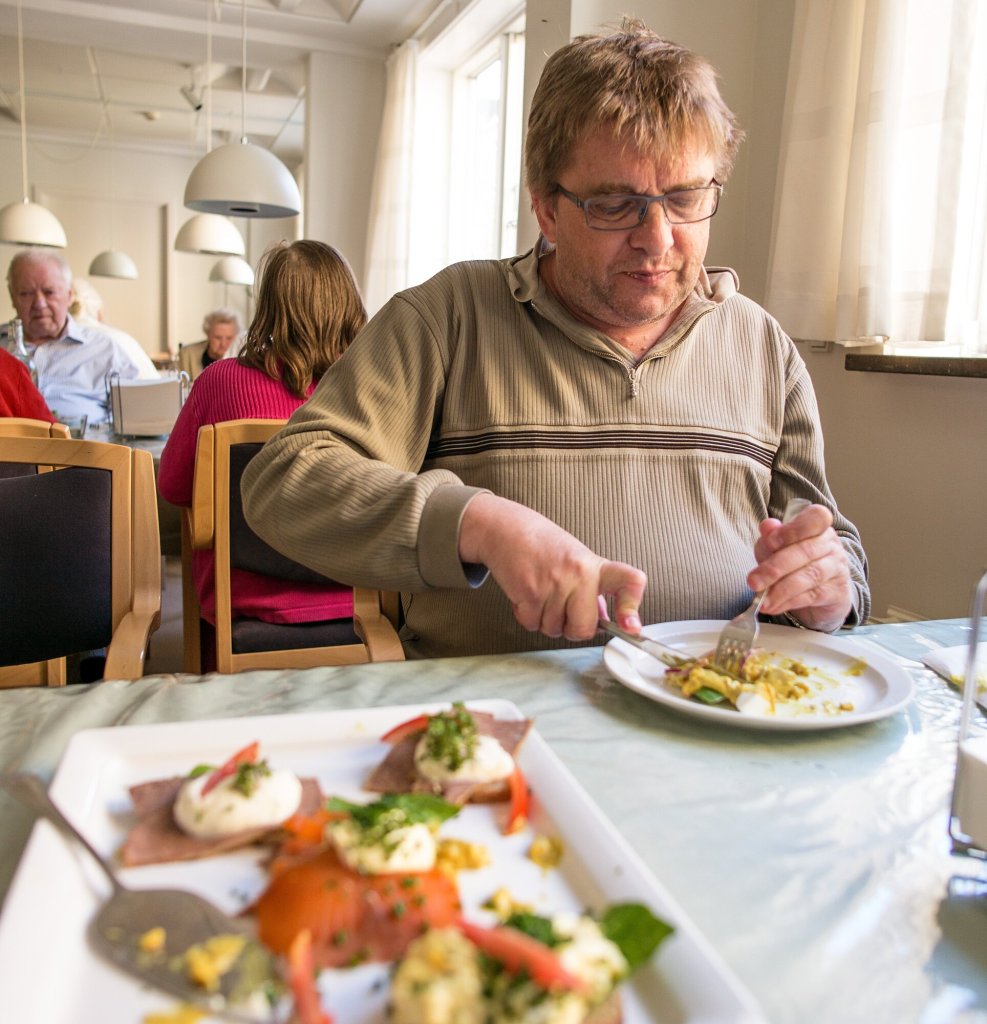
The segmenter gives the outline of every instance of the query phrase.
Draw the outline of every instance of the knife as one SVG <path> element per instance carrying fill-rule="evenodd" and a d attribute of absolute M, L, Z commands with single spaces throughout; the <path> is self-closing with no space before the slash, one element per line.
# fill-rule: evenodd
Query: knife
<path fill-rule="evenodd" d="M 695 662 L 695 658 L 678 649 L 647 637 L 630 634 L 609 620 L 600 618 L 599 627 L 604 631 L 643 651 L 669 667 L 679 668 L 688 663 Z M 712 663 L 709 666 L 711 670 L 745 684 L 747 680 Z"/>

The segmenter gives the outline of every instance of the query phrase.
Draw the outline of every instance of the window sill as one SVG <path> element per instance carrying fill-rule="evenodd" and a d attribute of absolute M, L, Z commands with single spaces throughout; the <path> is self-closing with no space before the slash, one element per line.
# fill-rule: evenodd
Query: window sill
<path fill-rule="evenodd" d="M 866 353 L 850 351 L 845 356 L 844 369 L 855 371 L 914 374 L 970 378 L 987 378 L 987 356 L 945 356 Z"/>

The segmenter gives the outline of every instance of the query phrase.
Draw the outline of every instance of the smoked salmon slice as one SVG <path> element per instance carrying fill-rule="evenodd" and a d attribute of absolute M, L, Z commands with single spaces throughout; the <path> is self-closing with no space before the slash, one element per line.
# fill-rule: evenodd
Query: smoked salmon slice
<path fill-rule="evenodd" d="M 345 967 L 368 961 L 390 961 L 402 955 L 410 942 L 427 928 L 451 925 L 461 917 L 461 904 L 455 880 L 437 870 L 419 874 L 361 875 L 342 864 L 333 849 L 328 848 L 278 870 L 253 908 L 260 940 L 276 954 L 287 955 L 296 934 L 307 928 L 311 933 L 314 965 L 318 968 Z"/>

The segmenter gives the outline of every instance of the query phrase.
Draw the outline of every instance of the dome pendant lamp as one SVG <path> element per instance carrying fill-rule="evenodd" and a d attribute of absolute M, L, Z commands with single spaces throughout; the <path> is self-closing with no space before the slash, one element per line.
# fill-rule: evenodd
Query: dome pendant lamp
<path fill-rule="evenodd" d="M 98 254 L 92 261 L 89 268 L 89 275 L 133 280 L 138 278 L 138 271 L 135 263 L 126 253 L 111 248 Z"/>
<path fill-rule="evenodd" d="M 179 230 L 174 245 L 175 249 L 179 251 L 202 254 L 243 256 L 246 251 L 244 239 L 234 224 L 227 218 L 216 214 L 203 213 L 192 216 Z"/>
<path fill-rule="evenodd" d="M 246 92 L 246 2 L 241 0 L 242 67 L 241 72 L 241 142 L 224 145 L 208 152 L 193 170 L 187 182 L 184 197 L 185 206 L 198 212 L 245 217 L 282 218 L 297 215 L 301 208 L 300 191 L 291 173 L 272 152 L 247 142 L 245 116 Z"/>
<path fill-rule="evenodd" d="M 176 236 L 174 246 L 177 251 L 193 253 L 224 256 L 244 256 L 246 251 L 244 239 L 235 225 L 227 217 L 214 213 L 197 213 L 183 225 Z M 206 110 L 206 154 L 210 153 L 212 134 L 211 120 L 212 110 L 212 5 L 210 1 L 207 5 L 206 54 L 206 80 L 204 88 L 204 95 Z"/>
<path fill-rule="evenodd" d="M 218 261 L 211 270 L 209 277 L 210 281 L 250 287 L 255 283 L 255 275 L 251 266 L 244 259 L 237 256 L 228 256 Z"/>
<path fill-rule="evenodd" d="M 17 12 L 21 144 L 22 200 L 8 205 L 0 209 L 0 241 L 13 244 L 57 248 L 63 248 L 68 244 L 64 229 L 56 217 L 42 205 L 32 202 L 28 196 L 26 108 L 24 74 L 22 15 L 21 4 L 18 0 Z"/>

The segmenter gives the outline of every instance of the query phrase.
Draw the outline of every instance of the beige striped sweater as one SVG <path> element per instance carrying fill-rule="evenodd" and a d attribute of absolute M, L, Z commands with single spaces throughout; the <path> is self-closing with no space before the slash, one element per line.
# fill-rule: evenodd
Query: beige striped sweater
<path fill-rule="evenodd" d="M 869 603 L 865 557 L 856 528 L 839 512 L 825 477 L 822 434 L 810 377 L 793 344 L 767 312 L 737 292 L 732 271 L 705 271 L 676 323 L 638 364 L 614 341 L 572 318 L 540 283 L 534 251 L 510 260 L 460 263 L 390 300 L 322 380 L 313 395 L 248 468 L 243 484 L 247 515 L 254 529 L 286 554 L 341 582 L 402 591 L 406 620 L 403 637 L 408 655 L 424 657 L 572 646 L 520 628 L 501 589 L 478 567 L 459 562 L 457 528 L 463 508 L 479 488 L 531 506 L 571 532 L 600 555 L 634 564 L 649 574 L 642 622 L 731 617 L 751 599 L 744 577 L 753 566 L 758 523 L 798 495 L 829 506 L 850 561 L 856 595 L 851 624 L 867 617 Z"/>

